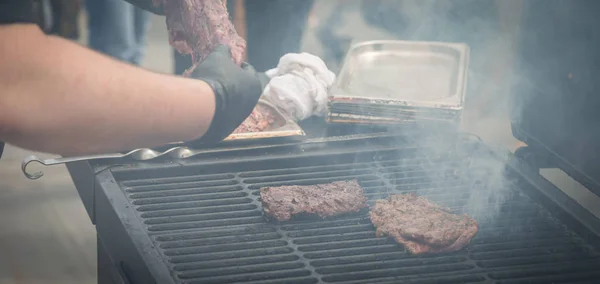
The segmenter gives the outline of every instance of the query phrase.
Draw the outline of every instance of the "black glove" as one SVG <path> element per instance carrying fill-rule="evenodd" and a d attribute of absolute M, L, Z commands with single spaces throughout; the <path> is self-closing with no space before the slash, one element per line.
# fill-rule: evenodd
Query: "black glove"
<path fill-rule="evenodd" d="M 193 144 L 211 145 L 219 142 L 228 136 L 249 116 L 256 105 L 262 93 L 264 80 L 260 79 L 258 74 L 250 64 L 243 63 L 241 68 L 232 61 L 230 49 L 223 45 L 218 47 L 200 64 L 195 68 L 190 77 L 200 79 L 208 83 L 214 91 L 216 104 L 215 113 L 208 131 L 198 140 L 191 143 Z"/>

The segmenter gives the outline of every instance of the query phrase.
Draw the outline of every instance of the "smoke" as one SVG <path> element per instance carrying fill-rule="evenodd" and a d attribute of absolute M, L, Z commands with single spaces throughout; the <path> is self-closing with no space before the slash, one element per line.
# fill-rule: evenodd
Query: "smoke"
<path fill-rule="evenodd" d="M 497 140 L 511 137 L 509 125 L 508 100 L 514 82 L 512 74 L 517 73 L 513 65 L 511 35 L 506 32 L 512 27 L 501 26 L 503 19 L 496 3 L 500 1 L 457 0 L 453 1 L 418 0 L 382 1 L 388 5 L 396 4 L 396 11 L 404 22 L 405 27 L 396 32 L 399 39 L 425 41 L 460 42 L 470 46 L 470 59 L 465 102 L 461 131 L 472 133 L 484 137 L 486 143 L 499 144 Z M 428 189 L 420 193 L 426 196 L 447 191 L 444 200 L 435 200 L 451 207 L 455 206 L 481 221 L 492 222 L 498 218 L 506 201 L 512 197 L 510 182 L 505 178 L 505 163 L 486 152 L 468 148 L 469 143 L 458 142 L 457 146 L 452 146 L 453 140 L 443 135 L 428 136 L 426 143 L 429 147 L 423 149 L 419 156 L 430 157 L 448 156 L 450 160 L 457 159 L 456 163 L 442 163 L 435 159 L 428 159 L 428 167 L 433 169 L 430 179 L 437 182 L 439 187 L 435 193 Z M 461 188 L 452 190 L 452 185 L 455 180 Z M 386 19 L 381 14 L 378 19 Z M 450 189 L 445 189 L 447 183 Z M 392 10 L 391 6 L 387 10 Z"/>
<path fill-rule="evenodd" d="M 462 131 L 476 134 L 484 139 L 487 144 L 498 144 L 506 146 L 514 142 L 510 128 L 509 108 L 511 93 L 515 85 L 525 80 L 515 63 L 515 43 L 519 36 L 518 31 L 522 1 L 445 0 L 365 0 L 361 1 L 339 1 L 340 9 L 334 9 L 327 27 L 321 29 L 323 47 L 334 46 L 334 60 L 340 60 L 340 42 L 355 42 L 367 40 L 390 39 L 425 41 L 460 42 L 470 46 L 470 62 L 465 107 L 462 123 Z M 429 146 L 416 155 L 425 158 L 422 167 L 436 170 L 428 172 L 431 185 L 417 193 L 428 196 L 439 202 L 460 205 L 466 212 L 480 219 L 494 220 L 502 211 L 504 202 L 512 196 L 509 182 L 505 177 L 505 164 L 489 154 L 476 151 L 464 154 L 459 163 L 445 163 L 437 157 L 458 155 L 463 149 L 456 149 L 448 136 L 440 135 L 424 135 L 426 141 L 414 141 Z M 357 16 L 368 26 L 370 30 L 359 27 Z M 454 183 L 463 185 L 460 190 L 453 189 Z M 340 26 L 353 26 L 350 28 L 340 28 Z"/>

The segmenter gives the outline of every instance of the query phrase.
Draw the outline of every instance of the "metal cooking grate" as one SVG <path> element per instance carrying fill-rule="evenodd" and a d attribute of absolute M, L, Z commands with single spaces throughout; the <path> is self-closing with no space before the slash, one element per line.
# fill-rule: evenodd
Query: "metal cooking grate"
<path fill-rule="evenodd" d="M 552 218 L 547 212 L 516 188 L 504 188 L 503 200 L 491 192 L 496 189 L 491 185 L 489 169 L 473 165 L 468 173 L 460 173 L 455 169 L 466 169 L 472 160 L 465 158 L 431 160 L 412 158 L 401 159 L 390 153 L 382 153 L 374 159 L 362 160 L 348 156 L 343 164 L 333 159 L 315 159 L 311 165 L 290 158 L 283 163 L 273 163 L 269 169 L 257 162 L 235 171 L 213 168 L 206 175 L 172 176 L 152 179 L 120 178 L 120 182 L 153 239 L 164 255 L 165 260 L 177 281 L 184 283 L 439 283 L 475 283 L 479 282 L 510 283 L 596 283 L 600 276 L 600 261 L 597 252 Z M 358 178 L 371 202 L 390 193 L 415 192 L 459 212 L 467 212 L 477 218 L 480 224 L 479 233 L 466 250 L 450 254 L 415 256 L 407 254 L 403 247 L 388 238 L 377 238 L 366 212 L 324 220 L 306 218 L 278 224 L 269 222 L 263 217 L 258 191 L 263 186 L 321 183 Z M 469 202 L 476 195 L 493 200 L 499 214 L 488 218 L 485 211 L 470 212 Z"/>

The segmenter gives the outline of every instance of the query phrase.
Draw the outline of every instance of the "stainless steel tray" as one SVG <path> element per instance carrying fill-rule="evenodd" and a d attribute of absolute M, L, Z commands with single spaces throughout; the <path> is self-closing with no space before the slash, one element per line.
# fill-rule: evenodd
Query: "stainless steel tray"
<path fill-rule="evenodd" d="M 357 44 L 351 47 L 345 59 L 337 80 L 330 93 L 330 102 L 340 102 L 356 104 L 366 104 L 397 105 L 461 110 L 463 106 L 469 59 L 469 48 L 466 44 L 456 43 L 404 41 L 369 41 Z"/>
<path fill-rule="evenodd" d="M 394 125 L 405 123 L 445 123 L 460 124 L 462 117 L 457 117 L 445 119 L 429 118 L 419 118 L 417 119 L 409 117 L 403 117 L 405 118 L 398 117 L 394 118 L 384 117 L 375 117 L 366 115 L 344 114 L 329 114 L 327 117 L 327 123 L 354 124 L 362 124 L 373 125 L 377 124 L 384 125 Z"/>
<path fill-rule="evenodd" d="M 461 115 L 462 112 L 458 110 L 449 110 L 429 108 L 421 108 L 398 106 L 394 107 L 370 105 L 342 104 L 329 104 L 329 111 L 330 115 L 339 114 L 346 114 L 361 115 L 385 118 L 410 118 L 419 119 L 424 118 L 447 119 L 451 119 Z"/>

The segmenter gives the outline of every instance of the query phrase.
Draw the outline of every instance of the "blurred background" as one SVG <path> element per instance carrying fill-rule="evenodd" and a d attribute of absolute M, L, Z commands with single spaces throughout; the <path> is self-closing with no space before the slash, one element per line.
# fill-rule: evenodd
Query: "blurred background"
<path fill-rule="evenodd" d="M 300 50 L 321 56 L 333 72 L 338 71 L 345 52 L 352 43 L 376 39 L 433 40 L 468 43 L 471 48 L 471 58 L 466 107 L 464 117 L 463 130 L 480 136 L 489 144 L 513 151 L 521 145 L 511 134 L 509 114 L 510 90 L 519 72 L 514 66 L 514 48 L 518 30 L 522 1 L 474 0 L 441 1 L 429 0 L 316 0 L 307 9 L 308 16 L 301 30 Z M 62 166 L 44 168 L 45 177 L 36 181 L 27 180 L 21 173 L 20 163 L 23 158 L 33 153 L 8 145 L 0 164 L 0 283 L 96 283 L 96 241 L 95 230 L 86 213 L 66 169 Z M 143 28 L 143 35 L 133 35 L 144 38 L 143 56 L 135 59 L 120 58 L 149 69 L 164 73 L 180 72 L 182 59 L 175 57 L 169 43 L 164 17 L 149 14 L 139 23 Z M 598 216 L 598 201 L 581 186 L 559 170 L 552 169 L 542 172 L 546 177 Z M 77 20 L 76 40 L 85 45 L 95 41 L 90 39 L 90 32 L 102 33 L 101 23 L 88 27 L 88 16 L 84 8 Z M 45 158 L 53 156 L 42 153 L 34 153 Z M 261 48 L 267 50 L 269 43 L 265 42 Z M 98 13 L 97 17 L 108 17 Z"/>

